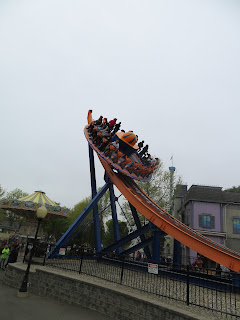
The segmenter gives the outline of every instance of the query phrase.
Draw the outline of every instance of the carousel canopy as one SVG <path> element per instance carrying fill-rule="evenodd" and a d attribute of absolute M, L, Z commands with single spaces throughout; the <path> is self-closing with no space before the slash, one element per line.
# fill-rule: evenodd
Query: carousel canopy
<path fill-rule="evenodd" d="M 35 191 L 33 194 L 23 197 L 17 200 L 22 201 L 31 201 L 35 203 L 47 204 L 51 206 L 56 206 L 56 203 L 51 200 L 46 196 L 45 192 L 41 191 Z"/>
<path fill-rule="evenodd" d="M 47 217 L 50 218 L 55 216 L 55 217 L 59 216 L 66 217 L 69 215 L 69 209 L 62 207 L 58 205 L 47 197 L 44 191 L 36 191 L 32 194 L 19 199 L 4 199 L 0 200 L 0 208 L 3 209 L 12 211 L 17 214 L 21 216 L 24 216 L 28 218 L 32 217 L 34 212 L 36 212 L 37 209 L 44 204 L 46 206 L 48 213 Z"/>

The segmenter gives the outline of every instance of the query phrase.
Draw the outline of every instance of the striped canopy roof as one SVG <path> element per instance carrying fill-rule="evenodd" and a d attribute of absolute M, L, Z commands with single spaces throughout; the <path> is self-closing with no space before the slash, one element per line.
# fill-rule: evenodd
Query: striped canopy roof
<path fill-rule="evenodd" d="M 35 191 L 33 194 L 23 197 L 17 200 L 22 201 L 33 201 L 34 203 L 47 204 L 52 205 L 50 206 L 54 206 L 57 204 L 51 200 L 46 196 L 45 192 L 41 191 Z"/>
<path fill-rule="evenodd" d="M 0 209 L 2 209 L 9 210 L 14 212 L 18 215 L 30 218 L 33 215 L 35 215 L 35 213 L 40 206 L 44 204 L 46 206 L 47 210 L 48 213 L 47 218 L 60 216 L 67 217 L 69 214 L 69 209 L 60 206 L 51 200 L 46 196 L 45 192 L 41 191 L 35 191 L 33 194 L 23 197 L 19 199 L 0 199 Z"/>

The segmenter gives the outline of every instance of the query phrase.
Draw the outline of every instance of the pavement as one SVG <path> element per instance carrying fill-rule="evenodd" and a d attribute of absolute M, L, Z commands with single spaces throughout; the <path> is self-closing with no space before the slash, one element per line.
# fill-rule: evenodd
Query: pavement
<path fill-rule="evenodd" d="M 25 298 L 21 298 L 17 297 L 17 289 L 7 286 L 2 283 L 2 279 L 4 271 L 0 269 L 0 316 L 1 320 L 9 319 L 12 320 L 43 320 L 41 319 L 62 320 L 108 320 L 113 319 L 101 314 L 91 310 L 79 306 L 68 304 L 62 303 L 48 298 L 40 297 L 35 295 L 29 294 L 29 296 Z"/>

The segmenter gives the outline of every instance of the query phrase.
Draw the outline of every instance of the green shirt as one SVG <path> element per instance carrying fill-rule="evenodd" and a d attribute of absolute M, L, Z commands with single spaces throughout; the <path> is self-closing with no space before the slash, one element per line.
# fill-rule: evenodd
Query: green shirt
<path fill-rule="evenodd" d="M 4 248 L 2 251 L 1 259 L 7 259 L 9 254 L 9 248 Z"/>

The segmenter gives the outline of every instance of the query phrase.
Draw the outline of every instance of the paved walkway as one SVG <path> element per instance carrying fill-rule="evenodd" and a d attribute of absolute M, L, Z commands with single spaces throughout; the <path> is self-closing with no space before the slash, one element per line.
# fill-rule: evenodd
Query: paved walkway
<path fill-rule="evenodd" d="M 40 320 L 44 319 L 61 320 L 110 320 L 111 318 L 93 311 L 77 306 L 63 303 L 53 300 L 37 296 L 31 294 L 26 298 L 17 298 L 17 289 L 6 286 L 2 282 L 2 278 L 4 271 L 0 270 L 0 315 L 1 319 L 22 320 Z"/>

